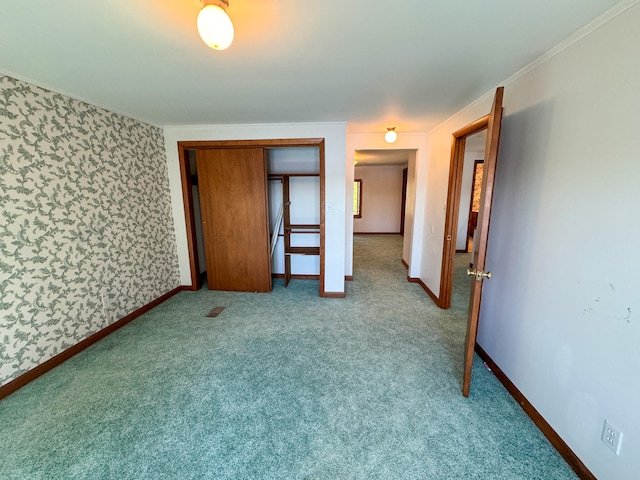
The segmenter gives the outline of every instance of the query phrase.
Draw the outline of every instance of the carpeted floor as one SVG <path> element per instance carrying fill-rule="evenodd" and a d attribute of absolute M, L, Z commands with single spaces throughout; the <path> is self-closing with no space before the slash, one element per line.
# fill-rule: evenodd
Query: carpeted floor
<path fill-rule="evenodd" d="M 320 299 L 316 281 L 293 281 L 286 290 L 278 280 L 271 294 L 254 294 L 201 291 L 181 293 L 0 402 L 0 479 L 455 479 L 574 479 L 575 475 L 480 360 L 476 358 L 470 399 L 460 394 L 468 283 L 462 271 L 468 265 L 468 255 L 460 255 L 452 310 L 439 311 L 418 285 L 408 283 L 401 261 L 402 237 L 357 235 L 355 239 L 355 280 L 347 285 L 347 299 Z M 217 318 L 204 317 L 216 305 L 227 307 Z"/>

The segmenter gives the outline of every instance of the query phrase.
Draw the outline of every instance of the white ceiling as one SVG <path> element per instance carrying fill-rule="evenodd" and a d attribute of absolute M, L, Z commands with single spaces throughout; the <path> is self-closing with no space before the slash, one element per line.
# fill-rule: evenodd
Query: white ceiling
<path fill-rule="evenodd" d="M 457 0 L 401 0 L 394 2 L 378 0 L 230 0 L 229 12 L 237 33 L 232 47 L 222 52 L 209 49 L 198 37 L 194 22 L 201 5 L 199 0 L 92 0 L 20 1 L 0 0 L 0 71 L 157 125 L 314 122 L 334 121 L 349 122 L 350 133 L 384 132 L 386 126 L 396 125 L 399 131 L 425 132 L 496 85 L 617 3 L 617 0 Z"/>

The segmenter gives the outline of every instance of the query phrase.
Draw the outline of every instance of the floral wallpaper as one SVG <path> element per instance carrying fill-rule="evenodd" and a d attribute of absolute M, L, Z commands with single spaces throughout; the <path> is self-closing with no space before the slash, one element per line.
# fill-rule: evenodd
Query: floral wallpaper
<path fill-rule="evenodd" d="M 4 384 L 179 285 L 178 261 L 172 218 L 162 130 L 0 74 L 0 386 Z"/>
<path fill-rule="evenodd" d="M 472 198 L 472 212 L 479 212 L 480 206 L 480 201 L 482 190 L 482 186 L 484 163 L 482 160 L 476 160 L 475 163 L 473 183 Z"/>

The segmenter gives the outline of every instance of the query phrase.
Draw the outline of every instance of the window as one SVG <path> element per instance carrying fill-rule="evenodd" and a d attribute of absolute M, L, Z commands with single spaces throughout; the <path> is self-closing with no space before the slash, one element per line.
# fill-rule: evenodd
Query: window
<path fill-rule="evenodd" d="M 354 182 L 354 186 L 353 209 L 353 214 L 354 218 L 362 218 L 362 180 L 357 178 Z"/>

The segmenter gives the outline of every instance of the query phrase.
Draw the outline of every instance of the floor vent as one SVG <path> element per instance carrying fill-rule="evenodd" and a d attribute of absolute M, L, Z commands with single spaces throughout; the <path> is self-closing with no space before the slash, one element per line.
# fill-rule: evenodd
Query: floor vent
<path fill-rule="evenodd" d="M 207 317 L 214 318 L 218 316 L 225 308 L 225 307 L 218 306 L 214 308 L 205 316 Z"/>

